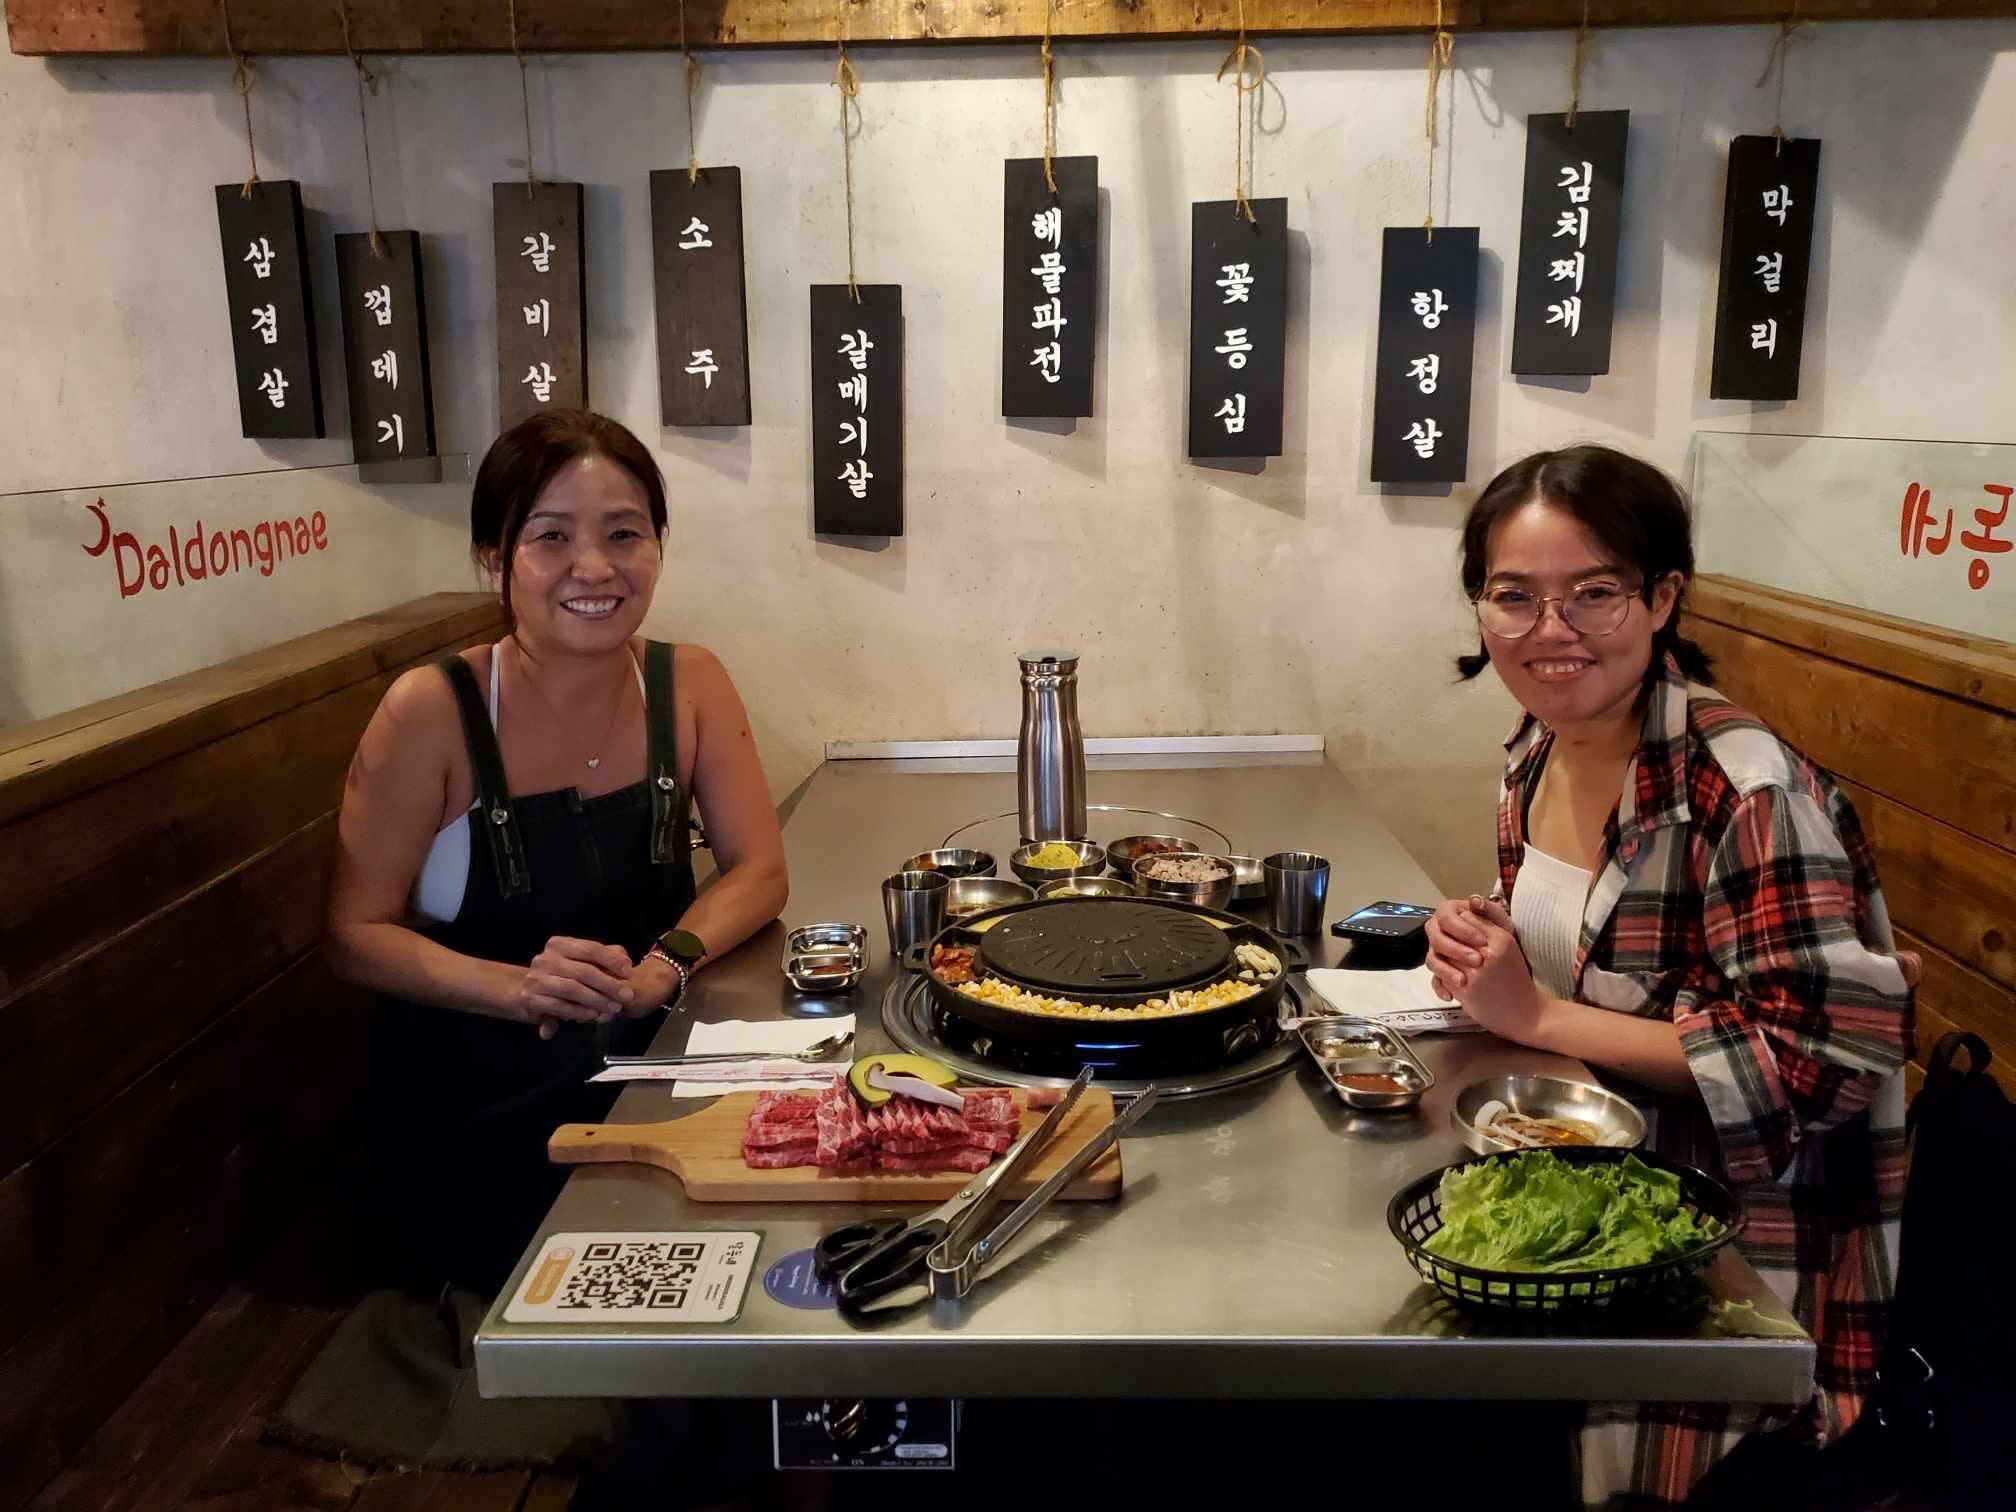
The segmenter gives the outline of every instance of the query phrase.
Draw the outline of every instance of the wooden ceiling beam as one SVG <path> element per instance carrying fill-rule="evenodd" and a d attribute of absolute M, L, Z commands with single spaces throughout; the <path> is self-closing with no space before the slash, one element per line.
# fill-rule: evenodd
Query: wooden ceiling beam
<path fill-rule="evenodd" d="M 1032 42 L 1041 36 L 1047 7 L 1058 39 L 1117 41 L 1229 35 L 1239 24 L 1240 0 L 1055 0 L 912 0 L 685 0 L 686 36 L 694 49 L 830 45 L 840 36 L 844 10 L 847 38 L 855 43 Z M 223 56 L 227 51 L 219 0 L 4 0 L 10 43 L 17 55 Z M 352 35 L 360 50 L 374 54 L 508 52 L 511 46 L 508 0 L 347 0 Z M 527 52 L 671 50 L 679 47 L 680 0 L 516 0 L 519 45 Z M 1427 31 L 1437 22 L 1436 0 L 1245 0 L 1247 30 L 1255 38 Z M 230 27 L 237 48 L 254 55 L 342 54 L 344 48 L 336 0 L 228 0 Z M 1597 27 L 1776 22 L 1793 10 L 1792 0 L 1588 0 L 1588 20 Z M 2016 0 L 1799 0 L 1796 13 L 1805 21 L 2016 17 Z M 1583 0 L 1445 0 L 1444 25 L 1456 32 L 1571 28 L 1583 19 Z"/>

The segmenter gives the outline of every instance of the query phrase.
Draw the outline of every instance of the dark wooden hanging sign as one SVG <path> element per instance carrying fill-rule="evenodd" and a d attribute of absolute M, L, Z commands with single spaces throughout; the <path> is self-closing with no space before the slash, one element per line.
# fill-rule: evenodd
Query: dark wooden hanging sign
<path fill-rule="evenodd" d="M 1731 142 L 1723 222 L 1723 239 L 1710 398 L 1762 401 L 1793 400 L 1798 394 L 1811 246 L 1815 227 L 1821 142 L 1817 139 L 1786 139 L 1781 145 L 1774 136 L 1738 136 Z"/>
<path fill-rule="evenodd" d="M 812 286 L 810 309 L 815 533 L 832 535 L 897 536 L 903 534 L 903 318 L 901 285 L 859 285 L 860 303 L 853 299 L 846 284 Z"/>
<path fill-rule="evenodd" d="M 575 183 L 513 181 L 493 184 L 500 426 L 506 430 L 531 415 L 550 409 L 584 409 L 588 407 L 582 185 Z"/>
<path fill-rule="evenodd" d="M 1006 159 L 1004 176 L 1002 414 L 1009 417 L 1087 417 L 1092 416 L 1098 281 L 1098 159 L 1092 156 L 1053 158 L 1054 195 L 1046 183 L 1042 158 Z"/>
<path fill-rule="evenodd" d="M 1370 480 L 1385 483 L 1454 483 L 1466 477 L 1480 232 L 1474 227 L 1388 228 L 1384 229 Z"/>
<path fill-rule="evenodd" d="M 1629 119 L 1629 111 L 1582 111 L 1571 130 L 1564 114 L 1529 116 L 1511 372 L 1536 375 L 1598 375 L 1609 371 L 1617 281 L 1617 260 Z"/>
<path fill-rule="evenodd" d="M 703 168 L 694 182 L 685 169 L 655 170 L 650 177 L 661 422 L 665 426 L 745 426 L 752 423 L 741 191 L 739 167 Z"/>
<path fill-rule="evenodd" d="M 335 237 L 346 372 L 355 459 L 361 466 L 434 456 L 435 442 L 419 237 L 412 231 L 382 231 L 386 256 L 373 253 L 367 233 L 342 234 Z"/>
<path fill-rule="evenodd" d="M 260 180 L 247 196 L 241 184 L 218 185 L 215 189 L 242 435 L 258 438 L 319 438 L 325 434 L 300 188 L 296 181 Z"/>
<path fill-rule="evenodd" d="M 1250 199 L 1256 219 L 1249 223 L 1234 201 L 1195 202 L 1192 208 L 1192 277 L 1189 368 L 1188 455 L 1194 458 L 1269 457 L 1281 454 L 1284 404 L 1287 283 L 1287 199 Z"/>

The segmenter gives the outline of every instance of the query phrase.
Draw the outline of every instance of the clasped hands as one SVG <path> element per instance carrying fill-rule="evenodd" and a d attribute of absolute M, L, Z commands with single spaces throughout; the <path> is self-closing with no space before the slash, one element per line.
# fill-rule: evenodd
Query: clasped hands
<path fill-rule="evenodd" d="M 633 964 L 622 947 L 555 935 L 524 970 L 511 1003 L 511 1016 L 537 1025 L 541 1039 L 553 1039 L 561 1023 L 604 1024 L 620 1016 L 638 1017 L 663 1006 L 678 987 L 678 973 L 654 956 Z"/>
<path fill-rule="evenodd" d="M 1427 962 L 1438 997 L 1460 1004 L 1483 1027 L 1507 1039 L 1531 1043 L 1544 1002 L 1504 904 L 1474 893 L 1467 899 L 1443 901 L 1425 927 L 1430 947 Z"/>

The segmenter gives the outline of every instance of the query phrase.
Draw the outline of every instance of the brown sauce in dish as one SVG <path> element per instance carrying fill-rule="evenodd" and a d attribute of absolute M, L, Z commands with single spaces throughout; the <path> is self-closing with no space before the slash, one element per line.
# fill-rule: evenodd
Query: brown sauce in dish
<path fill-rule="evenodd" d="M 1396 1075 L 1385 1073 L 1350 1073 L 1337 1076 L 1337 1083 L 1348 1090 L 1366 1093 L 1390 1095 L 1412 1092 L 1415 1084 Z"/>

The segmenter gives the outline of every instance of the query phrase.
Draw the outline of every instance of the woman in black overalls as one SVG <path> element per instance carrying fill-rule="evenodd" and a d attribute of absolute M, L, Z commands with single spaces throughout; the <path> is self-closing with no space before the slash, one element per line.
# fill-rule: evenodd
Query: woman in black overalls
<path fill-rule="evenodd" d="M 787 895 L 781 834 L 742 705 L 724 669 L 705 650 L 637 639 L 661 568 L 667 504 L 653 458 L 620 424 L 589 413 L 549 413 L 514 427 L 486 455 L 472 491 L 472 542 L 477 559 L 496 576 L 514 628 L 508 639 L 405 674 L 391 687 L 360 743 L 342 806 L 327 950 L 338 972 L 385 995 L 374 1031 L 368 1116 L 374 1250 L 386 1277 L 418 1290 L 450 1283 L 489 1295 L 505 1281 L 561 1184 L 544 1146 L 556 1124 L 600 1118 L 613 1092 L 584 1084 L 609 1049 L 641 1047 L 694 970 L 656 944 L 676 926 L 718 956 L 776 917 Z M 721 876 L 697 901 L 686 833 L 690 795 L 698 800 Z"/>

